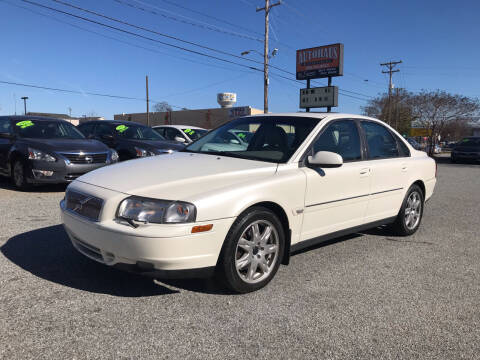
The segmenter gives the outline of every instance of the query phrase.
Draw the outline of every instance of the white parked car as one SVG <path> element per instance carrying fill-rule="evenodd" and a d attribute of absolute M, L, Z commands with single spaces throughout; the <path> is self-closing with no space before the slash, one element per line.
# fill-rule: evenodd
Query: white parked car
<path fill-rule="evenodd" d="M 80 177 L 68 186 L 65 199 L 61 205 L 64 226 L 75 248 L 83 254 L 101 263 L 162 278 L 211 276 L 215 271 L 230 289 L 239 292 L 249 292 L 265 286 L 274 276 L 280 264 L 288 264 L 292 252 L 332 238 L 389 223 L 399 235 L 411 235 L 420 227 L 425 202 L 432 195 L 436 181 L 436 164 L 425 153 L 414 149 L 394 130 L 379 120 L 356 115 L 327 113 L 296 113 L 250 116 L 234 120 L 212 131 L 180 152 L 121 163 L 96 170 Z M 255 132 L 246 149 L 214 151 L 207 150 L 210 142 L 231 129 Z"/>
<path fill-rule="evenodd" d="M 203 128 L 191 126 L 183 125 L 161 125 L 152 127 L 159 133 L 167 139 L 170 140 L 188 144 L 198 139 L 206 134 L 208 130 Z"/>

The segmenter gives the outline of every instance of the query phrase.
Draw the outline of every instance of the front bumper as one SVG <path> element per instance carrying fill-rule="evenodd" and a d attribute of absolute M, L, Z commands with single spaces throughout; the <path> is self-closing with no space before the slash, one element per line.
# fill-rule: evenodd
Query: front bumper
<path fill-rule="evenodd" d="M 162 278 L 198 277 L 210 276 L 216 264 L 226 235 L 234 219 L 230 218 L 199 223 L 181 224 L 145 224 L 135 229 L 128 225 L 114 219 L 94 222 L 79 217 L 64 208 L 61 203 L 62 218 L 65 229 L 75 248 L 84 255 L 103 264 Z M 194 225 L 214 224 L 212 230 L 206 232 L 191 234 L 191 230 Z"/>
<path fill-rule="evenodd" d="M 59 159 L 54 162 L 50 162 L 35 160 L 28 160 L 27 164 L 26 173 L 27 182 L 32 184 L 53 183 L 67 183 L 90 171 L 109 165 L 109 163 L 76 164 L 68 164 L 63 159 Z M 38 176 L 34 170 L 53 171 L 52 176 Z"/>

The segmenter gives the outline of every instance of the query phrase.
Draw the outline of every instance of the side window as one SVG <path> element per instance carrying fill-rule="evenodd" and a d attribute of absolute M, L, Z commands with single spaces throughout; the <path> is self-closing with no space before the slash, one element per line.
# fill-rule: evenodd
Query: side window
<path fill-rule="evenodd" d="M 336 121 L 328 126 L 314 143 L 313 148 L 314 153 L 321 151 L 328 151 L 336 153 L 342 156 L 342 157 L 345 162 L 352 161 L 361 160 L 362 156 L 361 155 L 360 136 L 356 124 L 353 120 L 342 120 L 340 121 Z"/>
<path fill-rule="evenodd" d="M 176 136 L 178 135 L 177 129 L 173 128 L 166 128 L 165 131 L 165 137 L 169 140 L 170 140 L 174 141 Z"/>
<path fill-rule="evenodd" d="M 165 137 L 165 128 L 155 128 L 153 129 L 161 135 Z"/>
<path fill-rule="evenodd" d="M 398 147 L 400 155 L 400 157 L 408 157 L 410 156 L 410 152 L 408 148 L 402 140 L 396 136 L 395 136 L 397 139 Z"/>
<path fill-rule="evenodd" d="M 77 128 L 87 137 L 91 135 L 93 135 L 94 131 L 95 123 L 92 123 L 88 124 L 81 125 Z"/>
<path fill-rule="evenodd" d="M 368 122 L 362 121 L 361 125 L 365 133 L 367 143 L 368 147 L 368 153 L 369 159 L 374 159 L 389 158 L 398 157 L 399 154 L 397 146 L 397 142 L 388 129 L 381 125 L 374 122 Z"/>
<path fill-rule="evenodd" d="M 7 133 L 11 134 L 13 133 L 10 119 L 6 118 L 8 119 L 0 119 L 0 133 Z"/>
<path fill-rule="evenodd" d="M 100 137 L 103 135 L 113 135 L 112 132 L 111 126 L 107 124 L 97 124 L 95 131 L 95 135 L 96 137 Z"/>

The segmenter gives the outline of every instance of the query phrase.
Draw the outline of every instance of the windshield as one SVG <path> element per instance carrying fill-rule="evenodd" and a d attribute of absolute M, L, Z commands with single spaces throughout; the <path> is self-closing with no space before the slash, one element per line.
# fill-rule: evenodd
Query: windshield
<path fill-rule="evenodd" d="M 182 128 L 182 130 L 192 141 L 196 141 L 197 140 L 206 134 L 209 131 L 202 129 L 198 129 Z"/>
<path fill-rule="evenodd" d="M 480 137 L 476 138 L 465 138 L 460 141 L 457 145 L 462 146 L 471 146 L 480 147 Z"/>
<path fill-rule="evenodd" d="M 120 125 L 116 125 L 115 128 L 116 136 L 122 138 L 126 139 L 147 140 L 165 140 L 165 138 L 157 132 L 151 128 L 134 124 L 124 124 Z"/>
<path fill-rule="evenodd" d="M 208 153 L 248 159 L 279 163 L 286 163 L 321 119 L 316 118 L 294 117 L 255 116 L 257 117 L 245 117 L 234 120 L 208 133 L 203 137 L 188 146 L 185 151 L 200 153 Z M 238 134 L 246 135 L 239 137 Z M 251 136 L 247 135 L 251 132 Z"/>
<path fill-rule="evenodd" d="M 52 139 L 85 139 L 84 135 L 72 125 L 69 123 L 61 121 L 36 120 L 32 119 L 30 120 L 24 120 L 16 122 L 15 127 L 17 135 L 21 138 Z"/>

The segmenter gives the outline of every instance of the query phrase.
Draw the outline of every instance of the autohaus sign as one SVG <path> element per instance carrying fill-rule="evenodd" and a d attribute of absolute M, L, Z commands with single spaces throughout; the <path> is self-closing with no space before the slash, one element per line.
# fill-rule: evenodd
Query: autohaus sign
<path fill-rule="evenodd" d="M 309 79 L 330 77 L 343 75 L 343 44 L 338 43 L 329 45 L 312 48 L 297 50 L 296 57 L 296 80 L 305 80 Z"/>

